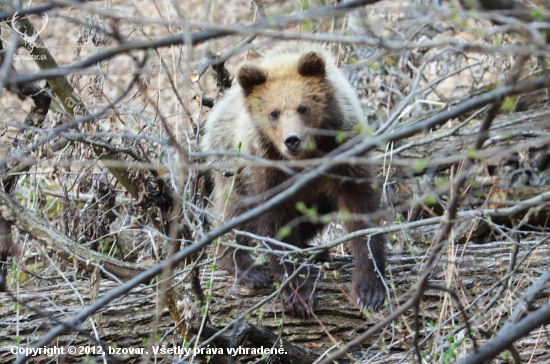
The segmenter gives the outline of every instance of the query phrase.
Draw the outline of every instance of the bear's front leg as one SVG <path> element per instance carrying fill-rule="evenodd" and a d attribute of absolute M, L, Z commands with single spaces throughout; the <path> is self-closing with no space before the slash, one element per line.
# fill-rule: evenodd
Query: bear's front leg
<path fill-rule="evenodd" d="M 376 310 L 382 308 L 386 295 L 385 287 L 383 282 L 385 271 L 386 256 L 383 235 L 378 235 L 356 238 L 351 243 L 355 264 L 352 281 L 352 292 L 358 304 L 363 308 Z M 380 200 L 379 192 L 373 189 L 370 182 L 351 183 L 339 184 L 338 197 L 338 206 L 340 210 L 348 210 L 353 216 L 345 223 L 349 233 L 375 226 L 370 220 L 371 214 L 379 210 Z"/>
<path fill-rule="evenodd" d="M 250 250 L 244 249 L 230 249 L 219 262 L 221 268 L 235 275 L 237 283 L 242 283 L 251 289 L 270 287 L 273 281 L 269 269 L 268 264 L 263 265 L 252 257 Z M 247 198 L 233 191 L 232 195 L 231 182 L 229 179 L 218 177 L 216 183 L 220 186 L 216 192 L 216 203 L 218 216 L 224 216 L 226 221 L 233 219 L 249 211 L 250 207 L 243 203 L 238 202 Z M 256 243 L 248 237 L 243 235 L 230 233 L 229 236 L 234 237 L 238 245 L 245 247 L 254 247 Z M 256 220 L 238 227 L 240 229 L 261 235 L 263 225 L 259 225 Z M 242 178 L 235 178 L 234 191 L 240 191 L 247 190 Z M 230 200 L 225 196 L 232 196 Z"/>
<path fill-rule="evenodd" d="M 305 318 L 311 317 L 312 312 L 316 310 L 317 306 L 317 299 L 315 289 L 315 280 L 312 276 L 315 274 L 308 267 L 304 267 L 300 272 L 298 277 L 289 282 L 281 291 L 285 311 L 289 314 L 293 316 Z M 276 271 L 276 275 L 280 283 L 284 282 L 298 267 L 291 263 L 286 263 L 282 265 L 275 262 L 271 265 L 277 265 L 272 269 Z"/>
<path fill-rule="evenodd" d="M 272 283 L 272 278 L 267 268 L 262 266 L 257 266 L 255 261 L 250 255 L 248 251 L 241 249 L 232 250 L 220 262 L 220 267 L 235 275 L 236 275 L 237 283 L 244 283 L 248 288 L 253 289 L 269 287 Z M 238 242 L 243 245 L 243 241 Z"/>
<path fill-rule="evenodd" d="M 282 288 L 281 293 L 285 310 L 290 315 L 304 318 L 311 317 L 312 312 L 317 308 L 317 296 L 315 293 L 315 278 L 318 274 L 318 270 L 313 265 L 300 268 L 299 275 Z M 274 278 L 278 283 L 282 283 L 290 277 L 303 264 L 303 258 L 302 254 L 292 253 L 284 256 L 274 255 L 270 258 L 269 265 Z M 282 240 L 286 243 L 301 249 L 309 248 L 304 242 L 310 237 L 303 232 L 304 226 L 299 226 L 292 229 L 291 233 Z M 296 217 L 297 213 L 292 212 L 293 215 L 278 214 L 279 217 L 284 217 L 279 221 L 271 220 L 272 226 L 278 227 L 287 225 L 286 223 Z M 273 248 L 280 250 L 280 246 L 273 245 Z M 292 211 L 290 208 L 285 211 Z"/>
<path fill-rule="evenodd" d="M 355 267 L 352 279 L 352 290 L 354 297 L 359 305 L 363 308 L 377 310 L 382 308 L 386 295 L 386 291 L 383 282 L 385 267 L 385 257 L 384 240 L 381 235 L 374 235 L 374 236 L 358 238 L 352 241 L 352 246 L 355 262 Z M 370 226 L 366 224 L 356 223 L 348 223 L 349 232 L 369 228 Z"/>

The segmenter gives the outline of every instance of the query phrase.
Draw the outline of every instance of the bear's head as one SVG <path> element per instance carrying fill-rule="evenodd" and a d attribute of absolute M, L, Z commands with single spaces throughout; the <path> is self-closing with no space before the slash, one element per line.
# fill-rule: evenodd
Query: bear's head
<path fill-rule="evenodd" d="M 314 51 L 303 53 L 300 57 L 282 56 L 261 66 L 250 63 L 242 64 L 237 73 L 237 80 L 243 91 L 247 108 L 255 127 L 262 136 L 262 140 L 267 140 L 278 150 L 282 157 L 291 159 L 306 158 L 316 149 L 316 137 L 327 122 L 327 111 L 333 98 L 333 90 L 326 78 L 326 66 L 324 56 Z"/>

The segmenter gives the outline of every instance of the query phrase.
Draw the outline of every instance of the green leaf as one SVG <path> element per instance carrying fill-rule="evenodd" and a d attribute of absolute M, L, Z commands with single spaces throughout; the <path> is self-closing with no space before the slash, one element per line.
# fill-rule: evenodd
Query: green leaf
<path fill-rule="evenodd" d="M 152 48 L 151 50 L 150 48 L 145 51 L 145 56 L 150 59 L 154 57 L 155 53 Z"/>
<path fill-rule="evenodd" d="M 344 131 L 338 131 L 336 137 L 336 142 L 340 144 L 341 143 L 347 138 L 347 133 Z"/>
<path fill-rule="evenodd" d="M 545 13 L 543 9 L 538 8 L 534 8 L 531 13 L 531 15 L 532 19 L 537 21 L 542 20 L 544 19 L 545 15 Z"/>
<path fill-rule="evenodd" d="M 516 103 L 514 99 L 510 98 L 507 98 L 503 103 L 501 109 L 506 112 L 510 112 L 514 110 L 515 106 Z"/>
<path fill-rule="evenodd" d="M 414 172 L 418 174 L 422 173 L 423 172 L 427 169 L 429 165 L 429 161 L 425 159 L 420 159 L 416 161 L 414 167 Z"/>
<path fill-rule="evenodd" d="M 424 204 L 428 206 L 432 206 L 437 204 L 438 200 L 436 196 L 432 195 L 428 196 L 424 199 Z"/>
<path fill-rule="evenodd" d="M 402 222 L 404 221 L 404 217 L 403 214 L 399 213 L 398 213 L 396 217 L 396 220 L 394 221 L 398 222 Z"/>
<path fill-rule="evenodd" d="M 284 227 L 280 229 L 277 234 L 279 238 L 285 238 L 291 235 L 291 229 L 288 227 Z"/>
<path fill-rule="evenodd" d="M 306 31 L 310 31 L 313 27 L 313 24 L 311 20 L 307 20 L 303 23 L 302 28 L 302 30 L 308 32 Z"/>

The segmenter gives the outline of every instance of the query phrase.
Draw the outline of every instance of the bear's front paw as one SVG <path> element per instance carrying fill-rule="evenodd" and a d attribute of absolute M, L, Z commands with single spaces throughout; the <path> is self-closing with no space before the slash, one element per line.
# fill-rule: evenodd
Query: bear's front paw
<path fill-rule="evenodd" d="M 322 262 L 320 263 L 331 262 L 331 258 L 329 250 L 325 250 L 317 256 L 314 261 L 317 263 Z"/>
<path fill-rule="evenodd" d="M 250 289 L 263 288 L 271 286 L 273 280 L 271 275 L 266 267 L 259 265 L 255 265 L 253 260 L 248 255 L 241 250 L 237 250 L 233 255 L 221 259 L 220 264 L 221 268 L 235 275 L 236 273 L 237 283 L 243 283 Z"/>
<path fill-rule="evenodd" d="M 358 304 L 364 309 L 370 309 L 377 310 L 382 308 L 386 297 L 386 291 L 381 278 L 373 274 L 366 275 L 362 275 L 358 273 L 355 273 L 353 279 L 352 287 L 354 296 Z"/>
<path fill-rule="evenodd" d="M 251 289 L 261 288 L 265 288 L 271 286 L 272 282 L 272 277 L 265 268 L 258 267 L 252 266 L 245 270 L 240 273 L 239 277 L 242 282 L 244 282 L 247 287 Z"/>
<path fill-rule="evenodd" d="M 284 306 L 286 312 L 293 316 L 305 318 L 310 317 L 312 312 L 316 310 L 317 304 L 317 299 L 314 284 L 308 280 L 301 280 L 299 281 L 294 281 L 287 285 L 282 291 Z M 300 298 L 296 295 L 300 295 Z"/>

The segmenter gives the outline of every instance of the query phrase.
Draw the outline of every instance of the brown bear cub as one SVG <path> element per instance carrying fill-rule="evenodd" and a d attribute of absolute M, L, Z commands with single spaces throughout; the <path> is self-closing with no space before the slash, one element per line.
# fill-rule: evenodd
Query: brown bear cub
<path fill-rule="evenodd" d="M 237 71 L 238 86 L 233 86 L 216 104 L 209 114 L 205 123 L 201 147 L 204 152 L 239 152 L 253 157 L 276 161 L 301 160 L 326 155 L 341 145 L 338 136 L 345 132 L 351 135 L 364 120 L 361 107 L 352 88 L 337 68 L 331 55 L 319 45 L 298 43 L 283 44 L 265 54 L 265 59 L 260 65 L 244 62 Z M 290 200 L 239 228 L 260 237 L 274 238 L 300 248 L 307 248 L 308 244 L 324 226 L 318 220 L 308 219 L 297 208 L 297 203 L 317 211 L 317 216 L 344 210 L 351 214 L 346 223 L 347 229 L 352 232 L 373 226 L 367 215 L 379 210 L 380 194 L 372 186 L 373 182 L 368 168 L 363 165 L 344 165 L 336 168 L 320 177 Z M 266 201 L 281 189 L 292 176 L 288 169 L 264 165 L 226 153 L 212 153 L 211 161 L 227 169 L 240 166 L 235 174 L 229 177 L 215 172 L 215 213 L 220 220 L 227 221 Z M 378 309 L 384 303 L 385 289 L 381 279 L 385 268 L 384 239 L 379 235 L 354 239 L 351 244 L 355 260 L 352 288 L 356 300 L 362 307 Z M 295 271 L 298 256 L 270 256 L 265 264 L 257 264 L 247 251 L 238 248 L 222 260 L 222 267 L 236 274 L 238 280 L 253 288 L 269 286 L 273 280 L 280 283 Z M 282 291 L 286 311 L 297 316 L 307 317 L 316 308 L 315 281 L 318 273 L 304 268 L 298 278 L 289 283 Z M 237 243 L 246 246 L 267 245 L 242 234 L 237 234 Z M 279 250 L 284 249 L 268 242 L 273 248 Z"/>

